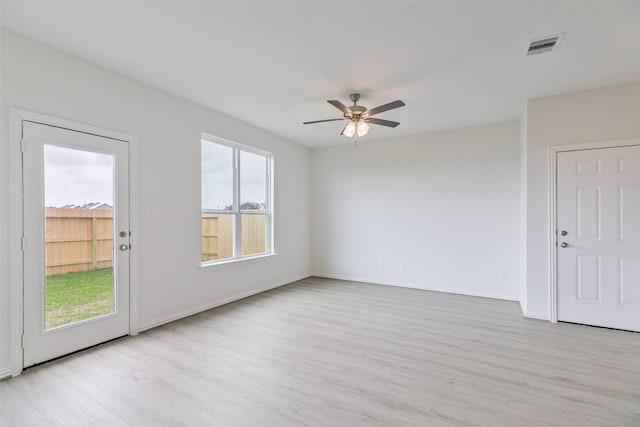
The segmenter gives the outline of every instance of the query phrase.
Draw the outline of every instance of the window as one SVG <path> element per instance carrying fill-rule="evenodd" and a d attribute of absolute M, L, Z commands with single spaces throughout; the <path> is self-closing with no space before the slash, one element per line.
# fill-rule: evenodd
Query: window
<path fill-rule="evenodd" d="M 201 142 L 202 206 L 201 223 L 202 227 L 201 250 L 201 259 L 203 264 L 212 264 L 220 261 L 253 257 L 273 253 L 272 222 L 272 181 L 271 174 L 273 158 L 272 154 L 215 137 L 203 135 Z"/>

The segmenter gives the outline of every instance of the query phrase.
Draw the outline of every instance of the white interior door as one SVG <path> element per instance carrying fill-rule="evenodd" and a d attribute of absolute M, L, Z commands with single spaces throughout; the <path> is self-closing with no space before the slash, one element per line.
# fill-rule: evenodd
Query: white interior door
<path fill-rule="evenodd" d="M 557 154 L 557 258 L 558 320 L 636 331 L 640 331 L 640 146 L 621 147 L 562 152 Z"/>
<path fill-rule="evenodd" d="M 57 127 L 23 121 L 24 316 L 23 363 L 25 367 L 58 357 L 129 333 L 129 237 L 128 144 L 122 141 Z"/>

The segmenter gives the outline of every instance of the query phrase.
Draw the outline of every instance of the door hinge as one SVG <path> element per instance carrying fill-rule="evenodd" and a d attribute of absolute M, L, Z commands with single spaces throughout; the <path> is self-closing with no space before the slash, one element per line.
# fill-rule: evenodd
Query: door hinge
<path fill-rule="evenodd" d="M 23 349 L 27 348 L 26 347 L 26 343 L 25 345 L 26 341 L 24 333 L 21 337 L 21 344 Z"/>
<path fill-rule="evenodd" d="M 24 153 L 25 151 L 25 141 L 23 137 L 20 141 L 20 147 L 21 153 Z"/>
<path fill-rule="evenodd" d="M 21 250 L 24 251 L 25 251 L 25 238 L 23 235 L 21 238 Z"/>

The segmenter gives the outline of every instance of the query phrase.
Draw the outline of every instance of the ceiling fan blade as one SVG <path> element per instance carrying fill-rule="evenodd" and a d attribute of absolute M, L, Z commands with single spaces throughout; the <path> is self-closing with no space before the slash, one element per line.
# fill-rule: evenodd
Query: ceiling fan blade
<path fill-rule="evenodd" d="M 351 117 L 352 113 L 350 109 L 345 105 L 339 101 L 337 100 L 328 100 L 327 102 L 334 106 L 343 112 L 344 115 Z"/>
<path fill-rule="evenodd" d="M 335 121 L 341 121 L 346 119 L 344 118 L 337 118 L 335 119 L 329 119 L 313 121 L 303 122 L 303 124 L 310 124 L 326 122 Z"/>
<path fill-rule="evenodd" d="M 373 108 L 368 110 L 363 113 L 362 116 L 367 117 L 386 111 L 404 106 L 406 105 L 403 101 L 399 100 L 397 100 L 392 102 Z"/>
<path fill-rule="evenodd" d="M 398 122 L 368 117 L 363 119 L 365 122 L 384 126 L 391 127 L 395 127 L 399 125 L 400 123 Z"/>

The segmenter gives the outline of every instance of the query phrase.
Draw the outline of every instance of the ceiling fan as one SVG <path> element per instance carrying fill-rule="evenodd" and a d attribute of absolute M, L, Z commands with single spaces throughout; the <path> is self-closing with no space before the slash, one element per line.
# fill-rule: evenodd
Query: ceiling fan
<path fill-rule="evenodd" d="M 350 138 L 355 136 L 355 143 L 357 143 L 357 139 L 367 134 L 369 129 L 368 123 L 390 127 L 395 127 L 399 125 L 399 122 L 380 119 L 371 117 L 371 116 L 393 109 L 405 106 L 404 102 L 400 100 L 395 101 L 370 109 L 357 104 L 361 94 L 355 93 L 349 96 L 354 105 L 349 107 L 337 100 L 328 100 L 327 102 L 342 111 L 344 117 L 340 118 L 303 122 L 303 124 L 310 124 L 333 121 L 349 120 L 342 130 L 340 134 Z"/>

